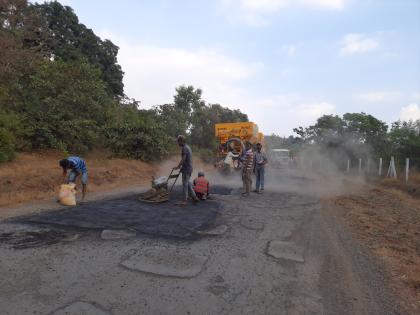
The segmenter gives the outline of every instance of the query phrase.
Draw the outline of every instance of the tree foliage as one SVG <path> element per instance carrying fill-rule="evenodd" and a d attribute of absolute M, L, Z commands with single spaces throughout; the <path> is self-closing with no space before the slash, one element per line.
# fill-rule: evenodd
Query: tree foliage
<path fill-rule="evenodd" d="M 203 149 L 212 149 L 215 143 L 213 125 L 218 122 L 247 120 L 247 116 L 238 111 L 206 103 L 202 98 L 202 91 L 191 86 L 178 86 L 172 104 L 160 105 L 151 110 L 140 110 L 138 102 L 123 95 L 122 71 L 117 62 L 118 47 L 108 40 L 102 40 L 91 30 L 79 22 L 78 18 L 71 8 L 54 1 L 41 4 L 31 4 L 24 0 L 0 0 L 0 105 L 0 161 L 11 160 L 17 150 L 57 149 L 78 154 L 86 152 L 96 147 L 106 147 L 116 156 L 147 160 L 160 158 L 169 152 L 174 139 L 179 134 L 187 135 L 192 144 Z"/>
<path fill-rule="evenodd" d="M 387 124 L 372 116 L 364 113 L 346 113 L 341 117 L 334 115 L 325 115 L 319 118 L 315 124 L 306 128 L 300 127 L 294 129 L 294 131 L 305 145 L 319 148 L 325 154 L 329 155 L 330 158 L 342 161 L 344 157 L 352 159 L 381 157 L 386 158 L 393 156 L 402 164 L 406 157 L 410 157 L 414 164 L 419 165 L 420 143 L 420 121 L 414 122 L 394 122 L 389 133 Z"/>
<path fill-rule="evenodd" d="M 48 57 L 53 58 L 59 58 L 65 61 L 73 61 L 82 59 L 86 59 L 92 66 L 99 69 L 101 77 L 106 85 L 106 89 L 111 96 L 123 96 L 123 73 L 121 68 L 117 61 L 118 47 L 108 40 L 103 41 L 90 29 L 79 22 L 78 18 L 71 7 L 62 5 L 58 2 L 54 1 L 42 4 L 36 4 L 32 6 L 33 10 L 38 14 L 44 18 L 44 28 L 48 30 L 49 37 L 43 44 L 47 50 Z"/>
<path fill-rule="evenodd" d="M 156 108 L 162 123 L 165 127 L 169 136 L 174 138 L 178 135 L 187 135 L 189 142 L 193 145 L 206 149 L 214 149 L 216 145 L 216 139 L 214 133 L 214 124 L 224 122 L 237 122 L 248 121 L 247 115 L 238 110 L 232 110 L 217 104 L 208 104 L 201 98 L 202 94 L 201 89 L 196 89 L 192 86 L 181 86 L 176 89 L 176 94 L 174 97 L 174 103 L 161 105 Z"/>

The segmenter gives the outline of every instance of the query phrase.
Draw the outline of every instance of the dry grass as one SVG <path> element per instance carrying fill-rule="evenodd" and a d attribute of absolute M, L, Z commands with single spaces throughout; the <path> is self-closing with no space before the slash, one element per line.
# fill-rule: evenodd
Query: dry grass
<path fill-rule="evenodd" d="M 58 162 L 64 155 L 54 152 L 21 154 L 14 161 L 0 165 L 0 206 L 8 206 L 30 201 L 38 200 L 42 200 L 56 196 L 58 187 L 63 181 L 61 168 L 58 166 Z M 117 159 L 107 159 L 100 156 L 100 154 L 92 154 L 86 158 L 89 172 L 89 178 L 88 191 L 99 191 L 110 190 L 117 187 L 121 187 L 133 185 L 143 185 L 149 182 L 158 169 L 157 165 L 148 164 L 140 161 Z"/>
<path fill-rule="evenodd" d="M 411 180 L 410 187 L 397 180 L 385 179 L 363 193 L 336 197 L 329 201 L 335 208 L 344 210 L 346 220 L 359 241 L 368 246 L 376 256 L 382 260 L 389 269 L 395 288 L 401 298 L 402 303 L 410 313 L 417 314 L 420 310 L 420 204 L 417 193 L 420 187 L 420 177 L 416 177 Z"/>
<path fill-rule="evenodd" d="M 63 183 L 62 170 L 58 165 L 58 161 L 63 158 L 63 153 L 50 151 L 41 153 L 27 153 L 19 154 L 16 160 L 8 163 L 0 164 L 0 207 L 10 206 L 40 200 L 45 200 L 57 196 L 59 184 Z M 94 192 L 109 191 L 117 188 L 130 187 L 135 185 L 144 186 L 149 186 L 152 176 L 158 176 L 169 175 L 170 170 L 179 163 L 180 157 L 175 156 L 163 162 L 152 164 L 134 160 L 118 159 L 109 159 L 107 152 L 92 152 L 85 159 L 87 163 L 89 175 L 88 192 Z M 194 167 L 196 171 L 201 170 L 207 171 L 213 168 L 212 166 L 204 163 L 198 159 L 194 159 Z M 80 177 L 77 182 L 80 188 Z"/>

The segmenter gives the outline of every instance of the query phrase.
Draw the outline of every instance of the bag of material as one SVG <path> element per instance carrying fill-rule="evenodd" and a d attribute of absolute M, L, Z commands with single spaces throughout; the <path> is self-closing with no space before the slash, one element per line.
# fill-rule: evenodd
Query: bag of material
<path fill-rule="evenodd" d="M 153 180 L 153 184 L 154 186 L 158 186 L 162 184 L 167 183 L 168 179 L 166 176 L 161 176 L 163 177 L 160 177 L 156 179 Z"/>
<path fill-rule="evenodd" d="M 71 184 L 63 184 L 60 186 L 59 195 L 59 200 L 62 205 L 71 206 L 75 206 L 76 204 L 76 187 L 74 183 L 69 183 Z"/>

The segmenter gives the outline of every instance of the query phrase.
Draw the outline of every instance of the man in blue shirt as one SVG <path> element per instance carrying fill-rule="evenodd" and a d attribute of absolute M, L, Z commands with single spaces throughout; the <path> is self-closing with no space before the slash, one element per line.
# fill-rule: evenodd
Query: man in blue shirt
<path fill-rule="evenodd" d="M 181 160 L 177 166 L 173 169 L 179 169 L 182 174 L 183 197 L 182 201 L 178 202 L 178 205 L 184 206 L 187 204 L 188 196 L 189 194 L 193 200 L 197 201 L 198 199 L 194 191 L 190 181 L 191 175 L 193 170 L 192 159 L 192 151 L 190 147 L 186 143 L 184 136 L 180 135 L 177 139 L 178 144 L 181 148 Z"/>
<path fill-rule="evenodd" d="M 265 166 L 268 162 L 267 157 L 264 151 L 262 151 L 262 147 L 261 143 L 257 143 L 256 148 L 257 149 L 254 156 L 254 166 L 253 171 L 255 175 L 256 173 L 256 189 L 253 191 L 257 193 L 261 193 L 264 189 L 264 182 Z"/>
<path fill-rule="evenodd" d="M 75 183 L 77 177 L 81 174 L 82 188 L 82 201 L 85 197 L 88 178 L 88 173 L 85 161 L 79 157 L 73 156 L 60 160 L 59 163 L 63 170 L 63 177 L 65 178 L 69 169 L 69 173 L 67 183 Z"/>

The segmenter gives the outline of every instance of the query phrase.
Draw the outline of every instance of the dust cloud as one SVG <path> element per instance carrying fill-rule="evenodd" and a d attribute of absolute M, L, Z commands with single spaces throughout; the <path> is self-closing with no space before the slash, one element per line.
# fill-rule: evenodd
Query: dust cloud
<path fill-rule="evenodd" d="M 331 197 L 344 194 L 357 193 L 365 185 L 369 167 L 369 174 L 374 175 L 377 171 L 377 164 L 372 159 L 367 166 L 366 159 L 362 159 L 361 171 L 359 167 L 358 156 L 367 156 L 371 153 L 367 147 L 356 147 L 349 143 L 346 147 L 347 151 L 313 146 L 304 147 L 290 162 L 289 166 L 280 168 L 273 165 L 270 161 L 269 151 L 267 152 L 269 161 L 265 170 L 265 192 L 292 193 L 322 197 Z M 196 178 L 199 171 L 203 171 L 211 186 L 220 186 L 240 190 L 242 187 L 241 170 L 232 170 L 226 173 L 216 168 L 211 164 L 205 163 L 200 159 L 194 156 L 193 166 L 194 170 L 190 180 Z M 155 177 L 168 176 L 173 168 L 179 163 L 180 157 L 174 156 L 159 164 Z M 181 178 L 179 178 L 175 186 L 181 186 Z M 253 175 L 253 190 L 257 179 Z M 349 169 L 347 169 L 348 160 L 350 162 Z"/>

